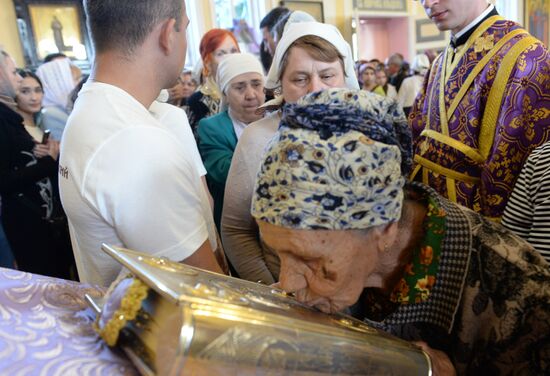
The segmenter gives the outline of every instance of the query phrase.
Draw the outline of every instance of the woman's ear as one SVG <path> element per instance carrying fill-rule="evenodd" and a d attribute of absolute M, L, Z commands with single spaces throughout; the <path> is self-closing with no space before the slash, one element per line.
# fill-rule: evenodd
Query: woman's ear
<path fill-rule="evenodd" d="M 379 251 L 383 252 L 387 252 L 389 248 L 393 245 L 397 237 L 398 229 L 398 222 L 393 222 L 391 223 L 379 226 L 376 229 L 377 237 L 376 242 Z"/>

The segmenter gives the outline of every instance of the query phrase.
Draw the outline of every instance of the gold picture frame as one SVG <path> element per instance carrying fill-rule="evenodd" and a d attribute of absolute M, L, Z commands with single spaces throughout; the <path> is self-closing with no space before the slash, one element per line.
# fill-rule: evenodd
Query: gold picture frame
<path fill-rule="evenodd" d="M 38 57 L 41 60 L 48 55 L 54 53 L 63 53 L 71 58 L 79 60 L 86 60 L 87 56 L 82 35 L 77 5 L 63 4 L 54 5 L 46 4 L 31 4 L 29 7 L 29 14 Z"/>
<path fill-rule="evenodd" d="M 34 68 L 41 63 L 47 55 L 55 53 L 63 53 L 76 64 L 85 69 L 88 67 L 92 51 L 86 28 L 82 2 L 78 0 L 60 0 L 56 1 L 36 0 L 14 0 L 20 37 L 22 43 L 26 65 Z"/>
<path fill-rule="evenodd" d="M 524 24 L 526 29 L 534 36 L 543 42 L 548 48 L 550 41 L 550 0 L 525 0 Z"/>
<path fill-rule="evenodd" d="M 292 11 L 300 10 L 309 14 L 314 17 L 316 21 L 324 23 L 324 12 L 323 5 L 322 1 L 284 1 L 283 5 Z"/>

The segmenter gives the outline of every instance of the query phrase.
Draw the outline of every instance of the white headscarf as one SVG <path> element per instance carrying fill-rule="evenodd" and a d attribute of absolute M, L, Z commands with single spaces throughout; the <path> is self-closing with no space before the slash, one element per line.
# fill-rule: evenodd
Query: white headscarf
<path fill-rule="evenodd" d="M 292 43 L 303 36 L 310 35 L 314 35 L 326 40 L 336 47 L 336 48 L 344 58 L 344 68 L 346 76 L 345 79 L 346 87 L 350 89 L 360 89 L 358 83 L 354 68 L 354 64 L 351 49 L 349 45 L 344 39 L 339 31 L 335 26 L 316 22 L 299 22 L 287 25 L 281 39 L 277 45 L 272 64 L 267 77 L 267 81 L 265 87 L 268 89 L 277 89 L 280 85 L 279 77 L 280 75 L 280 66 L 284 55 Z"/>
<path fill-rule="evenodd" d="M 224 57 L 219 64 L 217 70 L 216 81 L 221 92 L 225 93 L 228 86 L 231 80 L 239 75 L 252 72 L 260 74 L 264 81 L 263 67 L 257 57 L 249 53 L 237 53 L 235 54 L 229 54 Z"/>
<path fill-rule="evenodd" d="M 414 57 L 411 68 L 414 71 L 419 73 L 419 74 L 424 76 L 430 67 L 430 63 L 428 58 L 426 54 L 419 54 Z"/>
<path fill-rule="evenodd" d="M 64 59 L 56 59 L 50 62 L 44 64 L 39 67 L 36 72 L 37 76 L 41 79 L 44 87 L 44 92 L 43 107 L 56 106 L 65 111 L 67 106 L 70 94 L 76 85 L 73 79 L 70 66 L 70 60 L 66 58 Z"/>

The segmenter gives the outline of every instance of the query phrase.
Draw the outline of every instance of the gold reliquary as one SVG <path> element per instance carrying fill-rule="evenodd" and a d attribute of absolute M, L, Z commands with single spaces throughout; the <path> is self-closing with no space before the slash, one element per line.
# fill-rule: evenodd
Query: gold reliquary
<path fill-rule="evenodd" d="M 431 375 L 431 364 L 426 354 L 415 346 L 343 314 L 328 315 L 306 306 L 279 289 L 209 272 L 162 258 L 157 258 L 133 251 L 104 245 L 102 249 L 123 265 L 131 274 L 126 278 L 117 279 L 102 301 L 86 297 L 97 313 L 96 330 L 108 344 L 123 349 L 143 375 L 376 375 Z"/>

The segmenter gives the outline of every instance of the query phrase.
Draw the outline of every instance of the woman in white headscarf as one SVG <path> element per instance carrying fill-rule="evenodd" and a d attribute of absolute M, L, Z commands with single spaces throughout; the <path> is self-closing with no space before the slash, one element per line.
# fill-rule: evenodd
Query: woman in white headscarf
<path fill-rule="evenodd" d="M 68 104 L 69 106 L 69 97 L 80 78 L 80 69 L 72 65 L 67 57 L 62 59 L 56 59 L 42 65 L 38 68 L 36 73 L 42 82 L 44 87 L 44 93 L 42 115 L 42 123 L 44 128 L 51 130 L 51 137 L 58 141 L 60 140 L 67 120 L 69 115 Z"/>
<path fill-rule="evenodd" d="M 272 65 L 267 77 L 266 88 L 278 91 L 281 95 L 263 105 L 264 109 L 277 109 L 264 118 L 248 126 L 244 131 L 237 145 L 227 178 L 222 219 L 222 237 L 226 253 L 235 269 L 241 278 L 256 282 L 270 284 L 276 281 L 279 269 L 279 259 L 272 251 L 263 246 L 259 238 L 257 226 L 250 213 L 250 207 L 256 175 L 259 169 L 265 147 L 277 130 L 281 115 L 279 108 L 285 103 L 294 103 L 301 97 L 309 93 L 333 87 L 359 89 L 350 47 L 335 26 L 313 22 L 301 22 L 286 25 L 284 32 L 276 48 Z"/>
<path fill-rule="evenodd" d="M 222 113 L 200 120 L 198 127 L 199 142 L 198 147 L 207 172 L 206 178 L 210 192 L 214 200 L 214 219 L 219 230 L 220 225 L 225 185 L 232 157 L 238 140 L 245 129 L 249 124 L 258 120 L 262 117 L 256 110 L 265 102 L 263 68 L 259 60 L 254 55 L 247 53 L 228 54 L 218 65 L 216 81 L 222 94 Z"/>
<path fill-rule="evenodd" d="M 415 98 L 422 87 L 425 75 L 431 65 L 426 54 L 419 54 L 414 57 L 411 69 L 414 71 L 414 75 L 407 78 L 403 81 L 397 96 L 397 101 L 403 108 L 406 115 L 408 115 L 414 103 Z"/>

